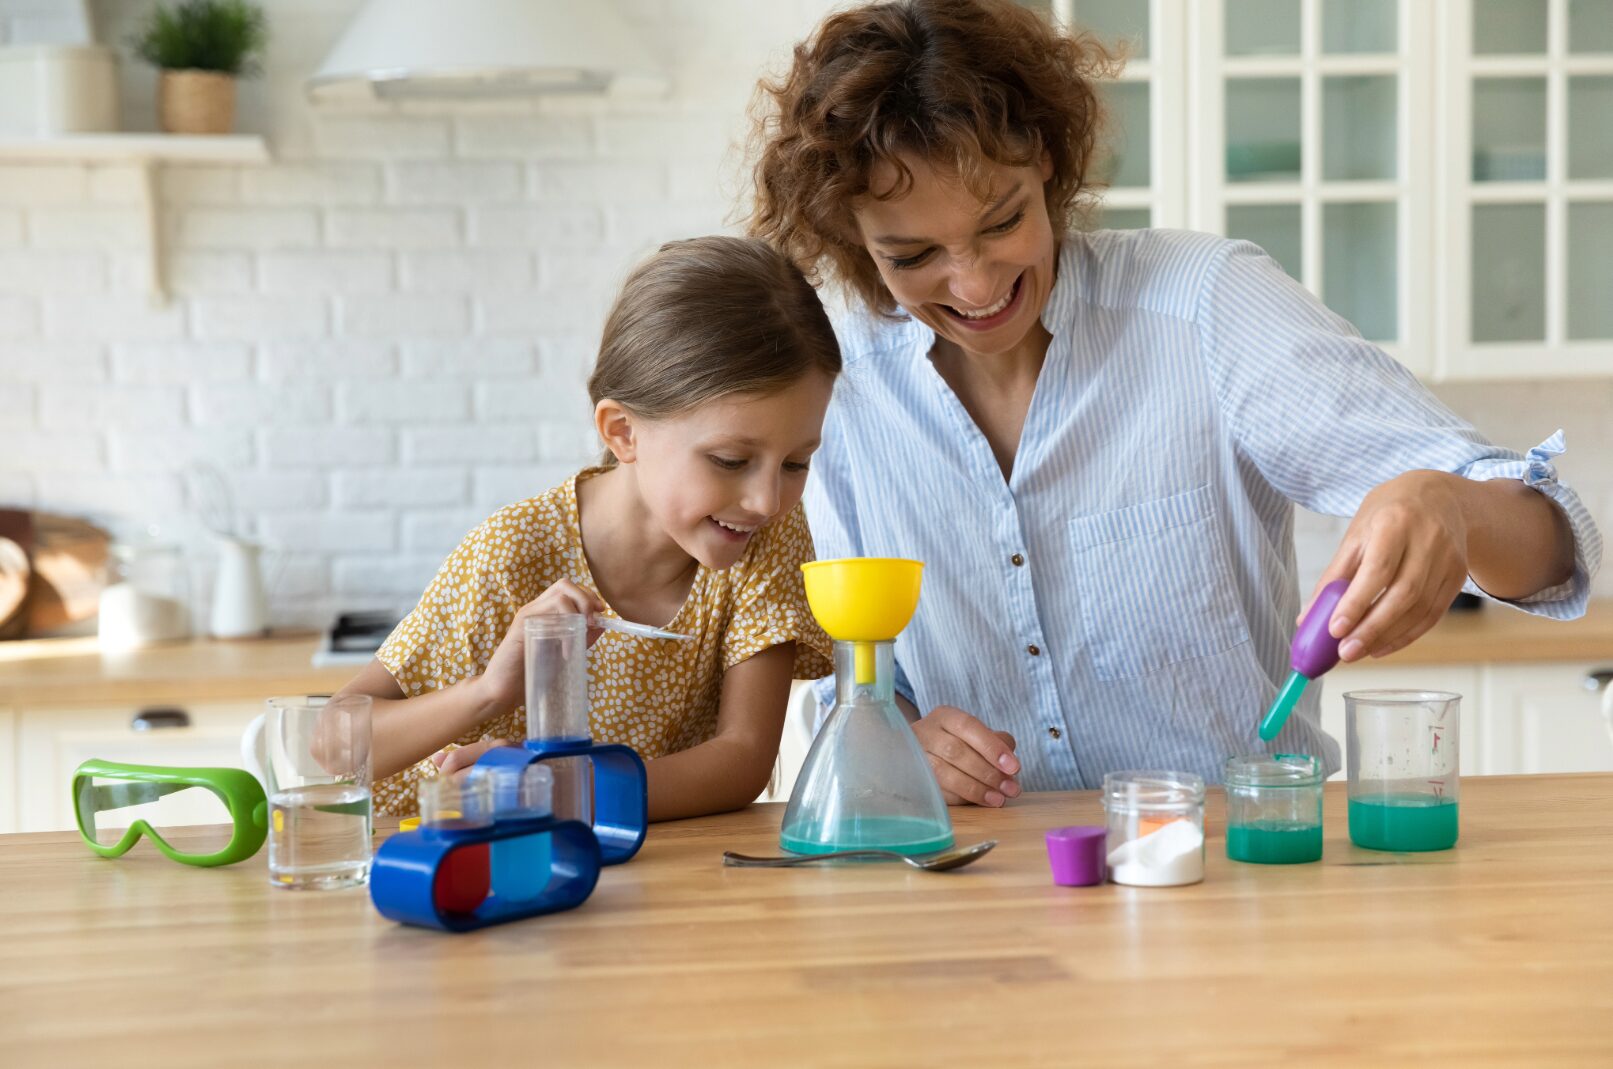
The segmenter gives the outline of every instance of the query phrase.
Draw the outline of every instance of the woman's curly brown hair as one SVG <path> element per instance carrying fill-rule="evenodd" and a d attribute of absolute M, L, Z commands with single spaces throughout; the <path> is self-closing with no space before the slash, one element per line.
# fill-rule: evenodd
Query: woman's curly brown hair
<path fill-rule="evenodd" d="M 828 272 L 874 309 L 889 314 L 897 307 L 853 225 L 853 207 L 858 197 L 898 198 L 909 190 L 913 176 L 901 157 L 908 153 L 944 167 L 984 200 L 986 192 L 985 162 L 1027 167 L 1049 154 L 1053 170 L 1044 192 L 1055 235 L 1067 228 L 1095 187 L 1090 172 L 1104 114 L 1095 81 L 1114 72 L 1116 56 L 1091 36 L 1061 33 L 1042 17 L 1008 0 L 895 0 L 843 11 L 827 18 L 812 38 L 796 46 L 788 73 L 759 85 L 753 136 L 755 201 L 749 231 L 777 245 L 816 283 L 827 260 Z M 882 164 L 894 168 L 896 183 L 876 193 L 870 189 L 870 174 Z"/>

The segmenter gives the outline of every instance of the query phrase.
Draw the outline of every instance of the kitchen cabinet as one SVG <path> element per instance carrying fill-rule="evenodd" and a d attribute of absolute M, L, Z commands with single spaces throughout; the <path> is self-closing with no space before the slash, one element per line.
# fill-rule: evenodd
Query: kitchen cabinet
<path fill-rule="evenodd" d="M 1613 667 L 1612 649 L 1607 659 L 1597 662 L 1503 663 L 1468 665 L 1396 665 L 1392 663 L 1341 666 L 1323 678 L 1322 726 L 1344 745 L 1344 693 L 1354 690 L 1381 689 L 1449 690 L 1462 695 L 1460 772 L 1464 775 L 1613 771 L 1613 730 L 1602 714 L 1602 694 L 1592 674 Z"/>
<path fill-rule="evenodd" d="M 1096 225 L 1115 228 L 1184 227 L 1251 240 L 1369 338 L 1429 382 L 1613 375 L 1613 257 L 1613 126 L 1613 6 L 1601 0 L 1045 0 L 1033 5 L 1127 48 L 1131 59 L 1107 89 L 1115 153 L 1101 177 L 1108 182 Z"/>
<path fill-rule="evenodd" d="M 70 830 L 76 828 L 71 797 L 73 771 L 90 757 L 120 762 L 191 767 L 241 767 L 240 738 L 249 722 L 263 710 L 262 701 L 194 702 L 178 706 L 141 707 L 118 705 L 21 710 L 16 713 L 15 778 L 20 793 L 16 831 Z M 164 802 L 164 819 L 170 823 L 208 823 L 218 819 L 215 807 L 195 803 L 187 813 L 184 795 Z M 142 716 L 155 726 L 142 729 L 135 722 Z"/>

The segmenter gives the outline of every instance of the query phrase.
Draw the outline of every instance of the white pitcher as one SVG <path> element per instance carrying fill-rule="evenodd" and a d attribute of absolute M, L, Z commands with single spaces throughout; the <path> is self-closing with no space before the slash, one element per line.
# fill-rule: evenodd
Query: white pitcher
<path fill-rule="evenodd" d="M 210 632 L 214 637 L 230 639 L 262 636 L 267 629 L 267 598 L 261 563 L 262 546 L 242 539 L 220 536 L 218 541 L 220 556 L 210 618 Z"/>

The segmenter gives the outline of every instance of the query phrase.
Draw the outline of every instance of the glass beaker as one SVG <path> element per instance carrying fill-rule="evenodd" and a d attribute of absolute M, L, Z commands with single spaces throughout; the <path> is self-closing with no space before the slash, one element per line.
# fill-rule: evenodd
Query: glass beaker
<path fill-rule="evenodd" d="M 1174 886 L 1202 882 L 1204 865 L 1204 782 L 1198 775 L 1169 771 L 1122 771 L 1104 775 L 1103 798 L 1107 828 L 1107 865 L 1112 882 L 1138 886 Z"/>
<path fill-rule="evenodd" d="M 588 689 L 586 618 L 578 613 L 528 617 L 524 626 L 526 715 L 528 740 L 584 746 L 591 741 Z M 592 826 L 594 810 L 592 763 L 589 757 L 555 757 L 543 761 L 553 775 L 552 812 L 557 819 L 574 819 Z"/>
<path fill-rule="evenodd" d="M 1261 753 L 1229 758 L 1223 770 L 1227 802 L 1227 857 L 1233 860 L 1261 864 L 1305 863 L 1320 859 L 1323 852 L 1322 802 L 1324 771 L 1318 759 L 1305 755 L 1269 755 Z"/>
<path fill-rule="evenodd" d="M 1458 839 L 1459 787 L 1459 695 L 1450 692 L 1377 690 L 1345 693 L 1349 829 L 1354 844 L 1371 849 L 1402 852 L 1442 850 L 1452 847 Z"/>
<path fill-rule="evenodd" d="M 858 848 L 875 848 L 921 855 L 946 848 L 954 843 L 949 816 L 938 785 L 911 726 L 894 701 L 894 642 L 835 642 L 837 703 L 811 746 L 784 815 L 781 830 L 781 848 L 794 853 L 819 854 Z"/>
<path fill-rule="evenodd" d="M 364 884 L 368 878 L 371 855 L 371 698 L 365 694 L 331 698 L 326 696 L 268 698 L 264 724 L 265 768 L 270 809 L 268 876 L 273 886 L 296 889 L 331 889 Z"/>

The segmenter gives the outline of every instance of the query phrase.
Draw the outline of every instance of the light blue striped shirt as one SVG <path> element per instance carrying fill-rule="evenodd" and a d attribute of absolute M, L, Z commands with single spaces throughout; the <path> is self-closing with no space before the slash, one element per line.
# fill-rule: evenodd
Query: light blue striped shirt
<path fill-rule="evenodd" d="M 1558 619 L 1582 614 L 1601 551 L 1600 534 L 1576 494 L 1558 481 L 1550 460 L 1564 448 L 1560 432 L 1525 456 L 1493 446 L 1251 244 L 1182 231 L 1146 230 L 1069 234 L 1061 245 L 1057 278 L 1041 320 L 1052 336 L 1006 482 L 984 436 L 928 358 L 935 334 L 918 320 L 857 313 L 836 323 L 845 359 L 805 497 L 818 557 L 901 556 L 927 562 L 918 614 L 897 642 L 898 690 L 925 712 L 940 704 L 958 706 L 1017 739 L 1026 790 L 1095 788 L 1108 770 L 1154 768 L 1189 770 L 1217 783 L 1226 756 L 1261 750 L 1256 724 L 1289 672 L 1288 648 L 1300 603 L 1293 538 L 1294 502 L 1327 515 L 1352 516 L 1370 488 L 1411 469 L 1444 470 L 1478 480 L 1521 479 L 1559 503 L 1571 521 L 1576 545 L 1574 576 L 1519 607 Z M 1271 750 L 1316 754 L 1337 771 L 1340 746 L 1317 725 L 1319 687 L 1312 686 Z"/>

